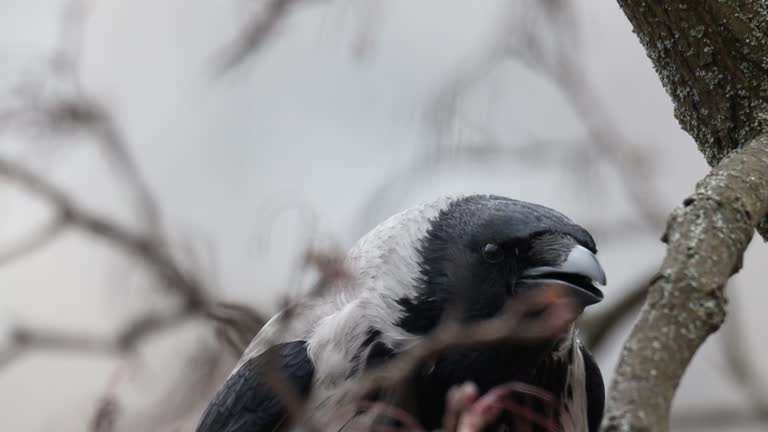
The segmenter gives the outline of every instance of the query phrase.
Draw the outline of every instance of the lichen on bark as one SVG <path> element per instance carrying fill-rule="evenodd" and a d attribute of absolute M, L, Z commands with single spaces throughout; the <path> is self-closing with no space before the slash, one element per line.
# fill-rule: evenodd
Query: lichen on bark
<path fill-rule="evenodd" d="M 675 103 L 675 115 L 681 125 L 695 140 L 709 164 L 713 167 L 727 154 L 768 129 L 768 81 L 768 7 L 765 1 L 739 0 L 619 0 L 639 39 L 645 48 L 663 84 Z"/>

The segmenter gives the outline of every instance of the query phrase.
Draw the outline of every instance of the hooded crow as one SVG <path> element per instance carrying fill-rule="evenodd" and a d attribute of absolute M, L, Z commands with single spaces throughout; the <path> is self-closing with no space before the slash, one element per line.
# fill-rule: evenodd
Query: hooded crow
<path fill-rule="evenodd" d="M 477 322 L 497 316 L 507 304 L 546 286 L 556 285 L 570 294 L 580 310 L 603 299 L 603 294 L 595 285 L 606 285 L 605 273 L 597 259 L 595 242 L 587 231 L 554 209 L 490 194 L 444 198 L 397 213 L 369 232 L 349 251 L 344 264 L 349 276 L 321 296 L 309 298 L 277 314 L 256 336 L 203 415 L 197 432 L 262 432 L 302 430 L 295 408 L 301 403 L 306 416 L 325 430 L 342 431 L 356 411 L 344 411 L 353 402 L 351 389 L 369 369 L 386 362 L 418 344 L 440 324 L 448 311 L 459 310 L 462 322 Z M 440 428 L 447 392 L 459 384 L 472 381 L 482 394 L 498 385 L 517 380 L 551 392 L 557 401 L 554 414 L 560 431 L 567 432 L 597 432 L 602 417 L 604 402 L 604 383 L 593 357 L 579 341 L 573 325 L 553 339 L 526 344 L 511 342 L 464 348 L 442 353 L 397 392 L 408 395 L 408 410 L 427 431 Z M 493 430 L 514 430 L 511 424 L 496 424 Z"/>

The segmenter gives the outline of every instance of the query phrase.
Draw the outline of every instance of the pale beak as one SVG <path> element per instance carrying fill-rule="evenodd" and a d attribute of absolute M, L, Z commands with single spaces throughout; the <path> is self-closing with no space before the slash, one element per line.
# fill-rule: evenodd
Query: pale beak
<path fill-rule="evenodd" d="M 518 281 L 532 283 L 538 285 L 560 285 L 568 288 L 574 299 L 584 307 L 603 301 L 604 296 L 602 292 L 595 284 L 606 286 L 606 275 L 596 256 L 590 250 L 578 245 L 573 248 L 564 262 L 558 266 L 554 267 L 545 266 L 532 268 L 523 272 Z"/>

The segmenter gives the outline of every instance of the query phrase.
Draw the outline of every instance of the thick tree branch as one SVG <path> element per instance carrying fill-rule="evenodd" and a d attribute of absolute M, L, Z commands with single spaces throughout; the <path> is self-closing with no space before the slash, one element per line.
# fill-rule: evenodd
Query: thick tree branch
<path fill-rule="evenodd" d="M 755 226 L 768 212 L 768 135 L 762 135 L 726 158 L 698 184 L 695 192 L 671 215 L 665 236 L 669 244 L 668 253 L 657 276 L 651 285 L 646 303 L 641 311 L 639 319 L 624 346 L 611 390 L 604 425 L 604 431 L 668 431 L 670 406 L 677 387 L 692 357 L 708 336 L 718 329 L 724 320 L 726 303 L 723 288 L 729 277 L 739 270 L 743 253 L 752 238 Z"/>

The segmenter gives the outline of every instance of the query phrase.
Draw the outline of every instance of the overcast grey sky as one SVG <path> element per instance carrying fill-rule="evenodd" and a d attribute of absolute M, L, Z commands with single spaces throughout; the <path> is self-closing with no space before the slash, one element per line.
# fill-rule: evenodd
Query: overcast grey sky
<path fill-rule="evenodd" d="M 210 261 L 223 296 L 248 302 L 269 311 L 289 280 L 294 258 L 313 232 L 347 247 L 372 223 L 365 218 L 372 193 L 389 180 L 397 179 L 432 143 L 425 117 L 430 101 L 457 72 L 480 59 L 493 43 L 502 23 L 498 11 L 504 1 L 388 0 L 308 2 L 285 22 L 263 50 L 236 69 L 218 78 L 214 72 L 216 53 L 232 37 L 247 6 L 237 1 L 187 0 L 93 0 L 81 65 L 87 90 L 109 104 L 160 202 L 172 233 L 212 252 Z M 652 156 L 654 168 L 646 180 L 661 189 L 660 206 L 669 210 L 689 192 L 707 169 L 692 140 L 676 125 L 669 100 L 615 1 L 576 2 L 582 57 L 592 81 L 619 129 Z M 66 235 L 49 248 L 24 261 L 0 269 L 0 325 L 16 320 L 77 329 L 113 328 L 145 306 L 150 292 L 123 257 L 76 235 Z M 633 217 L 609 167 L 601 167 L 577 182 L 571 173 L 579 160 L 554 159 L 537 165 L 504 160 L 485 165 L 457 163 L 410 176 L 394 199 L 373 204 L 381 218 L 413 203 L 445 193 L 491 192 L 551 205 L 590 227 Z M 0 371 L 0 431 L 81 430 L 89 401 L 102 387 L 114 363 L 110 359 L 40 353 Z M 459 137 L 471 142 L 490 130 L 508 146 L 584 136 L 585 130 L 554 85 L 526 67 L 511 64 L 498 69 L 473 90 Z M 36 150 L 26 155 L 37 166 L 50 166 L 51 176 L 72 190 L 83 202 L 102 211 L 128 218 L 126 196 L 92 146 L 77 141 L 0 135 L 0 152 L 17 153 L 33 144 Z M 0 0 L 0 92 L 37 73 L 57 37 L 59 0 Z M 659 261 L 663 252 L 656 232 L 610 239 L 601 249 L 610 280 L 607 298 Z M 714 340 L 698 355 L 677 399 L 679 407 L 741 405 L 741 398 L 717 371 L 722 363 Z M 754 342 L 760 339 L 768 298 L 758 274 L 767 252 L 761 243 L 751 247 L 734 301 L 745 313 L 745 329 Z M 39 223 L 41 209 L 8 188 L 0 187 L 0 243 Z M 599 359 L 609 377 L 617 350 Z M 361 37 L 369 43 L 362 60 L 352 54 Z M 755 355 L 768 356 L 768 345 L 755 346 Z M 316 225 L 295 208 L 311 209 Z M 275 220 L 270 214 L 283 207 L 291 209 Z"/>

